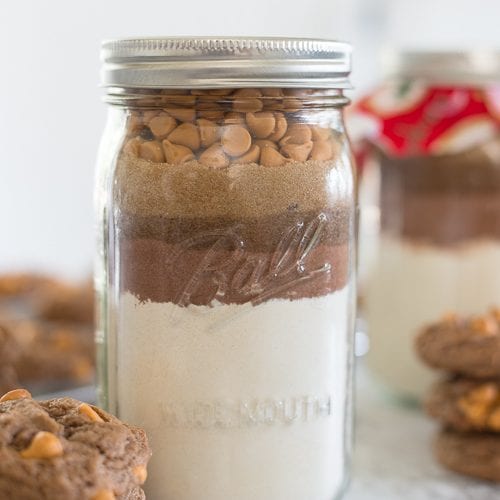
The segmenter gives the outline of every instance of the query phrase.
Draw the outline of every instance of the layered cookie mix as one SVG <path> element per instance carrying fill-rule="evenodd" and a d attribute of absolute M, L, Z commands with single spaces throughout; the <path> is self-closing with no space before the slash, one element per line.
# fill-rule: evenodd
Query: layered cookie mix
<path fill-rule="evenodd" d="M 451 310 L 464 315 L 479 314 L 494 303 L 500 295 L 500 281 L 494 278 L 494 270 L 500 258 L 500 159 L 490 154 L 498 148 L 500 140 L 495 140 L 460 154 L 403 159 L 380 155 L 381 189 L 380 195 L 381 233 L 379 245 L 380 273 L 375 276 L 369 302 L 371 323 L 375 332 L 394 331 L 397 335 L 377 335 L 374 341 L 378 346 L 373 355 L 384 352 L 389 348 L 389 343 L 405 342 L 405 346 L 398 347 L 398 363 L 405 364 L 411 362 L 415 369 L 402 371 L 401 376 L 410 378 L 400 383 L 411 385 L 410 377 L 419 386 L 414 389 L 422 392 L 433 376 L 417 364 L 412 351 L 413 338 L 422 327 Z M 378 364 L 390 371 L 391 363 L 383 363 L 379 360 Z"/>
<path fill-rule="evenodd" d="M 151 454 L 145 433 L 140 429 L 126 425 L 116 418 L 100 409 L 70 398 L 65 398 L 35 402 L 27 391 L 18 389 L 5 394 L 0 400 L 0 497 L 11 500 L 140 500 L 145 498 L 142 488 L 147 476 L 147 465 Z"/>
<path fill-rule="evenodd" d="M 317 296 L 343 287 L 347 279 L 347 247 L 350 231 L 349 173 L 342 170 L 341 139 L 331 128 L 331 116 L 326 112 L 311 116 L 301 114 L 302 101 L 292 96 L 301 95 L 300 91 L 273 89 L 242 89 L 233 91 L 193 91 L 188 95 L 175 96 L 174 103 L 196 103 L 196 107 L 172 108 L 132 112 L 128 120 L 128 133 L 136 136 L 127 140 L 116 166 L 114 196 L 119 212 L 117 219 L 121 234 L 120 258 L 125 269 L 122 286 L 141 299 L 182 304 L 208 305 L 214 300 L 230 303 L 254 302 L 273 297 Z M 218 274 L 221 279 L 202 280 L 183 291 L 186 277 L 191 277 L 208 249 L 210 260 L 201 272 Z M 306 257 L 317 278 L 312 281 L 296 261 Z M 333 260 L 334 273 L 317 265 L 327 257 Z M 190 149 L 186 155 L 169 154 L 170 147 Z M 292 113 L 272 112 L 273 107 L 290 106 Z M 168 121 L 169 127 L 160 128 L 156 121 Z M 304 115 L 315 123 L 304 123 Z"/>
<path fill-rule="evenodd" d="M 306 110 L 309 96 L 313 100 L 315 92 L 274 89 L 186 91 L 177 96 L 165 90 L 161 109 L 133 109 L 128 116 L 125 143 L 116 160 L 113 194 L 117 268 L 120 291 L 118 329 L 122 339 L 109 363 L 109 385 L 116 388 L 116 401 L 109 402 L 127 421 L 143 423 L 155 444 L 149 486 L 151 493 L 177 499 L 265 498 L 274 490 L 273 499 L 328 498 L 342 486 L 348 367 L 351 286 L 351 245 L 353 226 L 353 183 L 346 143 L 332 110 Z M 188 481 L 194 466 L 198 480 Z M 219 471 L 231 468 L 231 475 L 222 477 Z"/>

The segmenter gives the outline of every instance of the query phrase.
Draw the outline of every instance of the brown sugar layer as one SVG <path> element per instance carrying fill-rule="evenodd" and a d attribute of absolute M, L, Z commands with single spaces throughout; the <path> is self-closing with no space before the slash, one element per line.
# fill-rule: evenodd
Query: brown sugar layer
<path fill-rule="evenodd" d="M 381 166 L 381 224 L 383 232 L 392 236 L 437 245 L 449 245 L 481 238 L 500 238 L 500 138 L 461 154 L 451 155 L 407 158 L 403 159 L 390 157 L 380 152 L 378 154 Z"/>
<path fill-rule="evenodd" d="M 155 163 L 128 155 L 122 155 L 117 162 L 115 177 L 115 205 L 120 212 L 129 215 L 148 217 L 158 216 L 172 218 L 222 218 L 234 220 L 272 216 L 294 210 L 300 212 L 321 211 L 342 203 L 347 204 L 352 196 L 353 182 L 350 170 L 338 159 L 334 161 L 321 161 L 291 162 L 279 167 L 266 167 L 254 163 L 218 168 L 208 167 L 197 161 L 180 164 Z"/>

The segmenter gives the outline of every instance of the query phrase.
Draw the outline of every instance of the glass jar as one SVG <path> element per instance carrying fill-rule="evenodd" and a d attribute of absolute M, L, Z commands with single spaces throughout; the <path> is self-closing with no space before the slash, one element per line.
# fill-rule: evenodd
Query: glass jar
<path fill-rule="evenodd" d="M 342 116 L 350 64 L 349 46 L 337 42 L 284 39 L 160 39 L 156 40 L 122 40 L 104 43 L 104 75 L 110 114 L 101 148 L 97 192 L 100 234 L 97 280 L 100 290 L 101 312 L 98 336 L 100 404 L 120 417 L 147 430 L 154 453 L 145 490 L 151 498 L 169 500 L 293 500 L 322 500 L 338 498 L 345 484 L 349 457 L 353 315 L 353 223 L 354 219 L 353 172 Z"/>
<path fill-rule="evenodd" d="M 377 248 L 364 296 L 364 303 L 371 344 L 368 362 L 374 373 L 399 396 L 419 400 L 435 376 L 417 357 L 414 347 L 415 337 L 428 326 L 449 314 L 468 315 L 483 314 L 500 300 L 500 276 L 495 272 L 500 256 L 500 105 L 498 89 L 498 62 L 487 54 L 435 53 L 404 53 L 393 59 L 393 76 L 357 105 L 357 111 L 367 118 L 372 132 L 365 151 L 364 188 L 377 203 L 379 225 Z M 372 217 L 374 204 L 368 203 L 361 212 Z"/>

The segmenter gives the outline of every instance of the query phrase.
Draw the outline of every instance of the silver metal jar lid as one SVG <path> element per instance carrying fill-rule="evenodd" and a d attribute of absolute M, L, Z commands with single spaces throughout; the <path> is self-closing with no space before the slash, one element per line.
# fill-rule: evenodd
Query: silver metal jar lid
<path fill-rule="evenodd" d="M 384 73 L 388 76 L 398 76 L 406 78 L 425 80 L 435 84 L 475 84 L 496 83 L 500 82 L 500 53 L 495 51 L 483 50 L 481 51 L 442 51 L 438 52 L 424 51 L 404 51 L 400 52 L 388 51 L 383 56 Z"/>
<path fill-rule="evenodd" d="M 287 38 L 233 38 L 169 37 L 171 38 L 117 39 L 103 42 L 101 56 L 103 64 L 102 79 L 104 87 L 143 88 L 201 88 L 282 87 L 305 88 L 350 88 L 349 77 L 351 69 L 351 48 L 349 44 L 330 40 Z"/>

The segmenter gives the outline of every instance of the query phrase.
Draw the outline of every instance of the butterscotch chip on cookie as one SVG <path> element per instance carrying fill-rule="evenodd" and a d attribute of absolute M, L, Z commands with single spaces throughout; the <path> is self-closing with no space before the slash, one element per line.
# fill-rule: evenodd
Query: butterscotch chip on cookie
<path fill-rule="evenodd" d="M 431 325 L 420 333 L 416 340 L 416 349 L 423 361 L 431 367 L 475 378 L 500 378 L 500 327 L 499 322 L 500 318 L 497 310 L 493 310 L 481 317 L 461 318 L 454 315 L 449 315 L 438 322 Z"/>
<path fill-rule="evenodd" d="M 432 417 L 442 422 L 445 426 L 458 431 L 483 431 L 500 433 L 500 380 L 477 380 L 458 377 L 453 379 L 442 381 L 434 385 L 425 403 L 426 410 Z"/>
<path fill-rule="evenodd" d="M 14 391 L 13 396 L 0 401 L 0 498 L 12 500 L 137 500 L 145 498 L 142 487 L 147 475 L 147 466 L 151 453 L 145 433 L 140 429 L 129 426 L 102 410 L 70 398 L 63 398 L 38 402 L 34 401 L 26 391 Z"/>
<path fill-rule="evenodd" d="M 458 473 L 482 479 L 496 482 L 500 482 L 500 435 L 487 433 L 462 433 L 450 430 L 442 430 L 438 436 L 435 443 L 435 453 L 439 462 L 447 468 Z"/>

